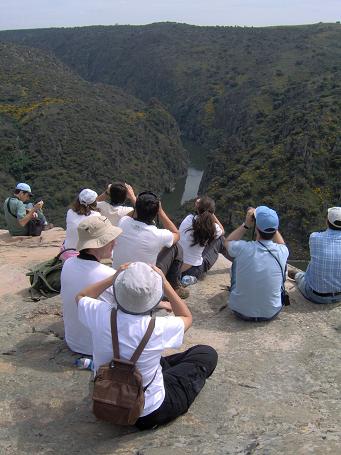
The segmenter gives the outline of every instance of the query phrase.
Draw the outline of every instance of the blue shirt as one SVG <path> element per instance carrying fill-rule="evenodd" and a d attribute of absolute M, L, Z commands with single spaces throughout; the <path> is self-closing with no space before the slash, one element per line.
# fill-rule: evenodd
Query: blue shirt
<path fill-rule="evenodd" d="M 315 232 L 310 235 L 309 243 L 311 259 L 307 269 L 305 277 L 308 284 L 313 290 L 322 293 L 341 292 L 341 231 L 327 229 L 326 231 L 320 232 Z"/>
<path fill-rule="evenodd" d="M 229 307 L 247 317 L 259 317 L 270 318 L 276 314 L 282 306 L 281 299 L 281 288 L 283 281 L 283 277 L 282 272 L 278 263 L 264 247 L 257 241 L 240 241 L 228 241 L 228 251 L 230 255 L 235 258 L 233 265 L 235 276 L 235 281 L 231 289 L 229 301 Z M 284 271 L 289 252 L 286 245 L 274 243 L 272 240 L 260 240 L 278 259 Z"/>

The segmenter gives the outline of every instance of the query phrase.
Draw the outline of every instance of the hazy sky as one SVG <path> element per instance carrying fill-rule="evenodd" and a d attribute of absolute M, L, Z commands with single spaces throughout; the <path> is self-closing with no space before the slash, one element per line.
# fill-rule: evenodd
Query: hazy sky
<path fill-rule="evenodd" d="M 341 19 L 341 0 L 0 0 L 0 29 L 9 29 L 93 25 L 101 24 L 106 25 L 117 24 L 145 24 L 154 22 L 167 21 L 182 22 L 200 25 L 252 25 L 256 26 L 290 24 L 300 24 L 321 22 L 334 22 Z"/>

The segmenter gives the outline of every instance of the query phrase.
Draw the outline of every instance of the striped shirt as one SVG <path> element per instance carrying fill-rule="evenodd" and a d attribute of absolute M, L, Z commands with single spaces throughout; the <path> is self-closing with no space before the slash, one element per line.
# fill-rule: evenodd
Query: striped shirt
<path fill-rule="evenodd" d="M 315 232 L 310 235 L 309 243 L 311 259 L 307 269 L 305 277 L 308 284 L 312 289 L 318 292 L 323 293 L 341 292 L 341 231 L 329 229 L 322 232 Z"/>

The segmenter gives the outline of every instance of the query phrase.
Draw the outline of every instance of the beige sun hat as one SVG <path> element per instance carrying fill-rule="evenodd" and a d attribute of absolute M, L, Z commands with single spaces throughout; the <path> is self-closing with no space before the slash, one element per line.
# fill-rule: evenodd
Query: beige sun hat
<path fill-rule="evenodd" d="M 331 224 L 336 227 L 340 228 L 341 226 L 341 207 L 330 207 L 332 208 L 328 208 L 328 219 Z"/>
<path fill-rule="evenodd" d="M 122 233 L 122 229 L 118 227 L 112 225 L 110 221 L 106 217 L 102 216 L 89 216 L 78 224 L 78 236 L 79 238 L 77 246 L 78 251 L 89 248 L 98 248 L 102 247 L 106 245 L 117 237 Z"/>
<path fill-rule="evenodd" d="M 134 262 L 129 265 L 128 268 L 119 273 L 116 277 L 113 285 L 116 302 L 119 309 L 126 313 L 135 315 L 148 314 L 152 309 L 156 307 L 161 300 L 163 295 L 163 284 L 161 276 L 156 272 L 148 264 L 141 262 Z"/>

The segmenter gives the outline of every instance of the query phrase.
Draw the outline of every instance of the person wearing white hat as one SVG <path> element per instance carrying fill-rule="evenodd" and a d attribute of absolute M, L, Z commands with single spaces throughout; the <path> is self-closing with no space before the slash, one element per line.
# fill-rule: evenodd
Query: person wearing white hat
<path fill-rule="evenodd" d="M 327 216 L 327 230 L 320 232 L 314 232 L 310 235 L 309 244 L 311 258 L 307 268 L 306 272 L 297 272 L 293 270 L 289 270 L 289 276 L 295 280 L 299 289 L 303 296 L 312 302 L 320 304 L 336 303 L 341 302 L 341 207 L 333 207 L 328 209 Z"/>
<path fill-rule="evenodd" d="M 3 205 L 6 222 L 9 232 L 12 236 L 24 236 L 29 235 L 29 223 L 35 218 L 40 218 L 42 226 L 46 220 L 41 211 L 43 205 L 43 201 L 40 201 L 35 204 L 29 204 L 29 201 L 32 196 L 31 187 L 26 183 L 17 183 L 13 196 L 6 199 Z"/>
<path fill-rule="evenodd" d="M 137 361 L 137 366 L 142 375 L 144 387 L 148 385 L 145 391 L 145 404 L 143 412 L 135 425 L 140 429 L 146 429 L 167 423 L 186 412 L 216 367 L 218 356 L 213 347 L 200 345 L 191 348 L 184 352 L 162 357 L 163 350 L 170 348 L 179 348 L 183 342 L 184 332 L 192 325 L 192 316 L 186 304 L 174 290 L 160 269 L 142 262 L 121 265 L 114 278 L 110 277 L 82 290 L 77 296 L 79 320 L 91 331 L 93 342 L 93 355 L 95 371 L 102 365 L 112 360 L 113 354 L 110 318 L 112 305 L 100 300 L 105 290 L 113 288 L 115 302 L 117 306 L 117 326 L 120 355 L 122 359 L 130 359 L 145 333 L 149 324 L 152 312 L 159 303 L 163 295 L 167 297 L 175 316 L 156 317 L 154 330 L 145 348 Z"/>
<path fill-rule="evenodd" d="M 66 219 L 66 237 L 61 250 L 70 249 L 77 250 L 78 234 L 77 230 L 79 223 L 89 216 L 98 216 L 102 215 L 97 210 L 97 204 L 96 200 L 98 196 L 96 192 L 87 188 L 81 191 L 75 201 L 67 212 Z M 65 261 L 69 258 L 78 254 L 77 252 L 67 251 L 61 255 L 61 259 Z"/>
<path fill-rule="evenodd" d="M 78 292 L 85 287 L 91 284 L 108 277 L 112 278 L 115 272 L 112 268 L 101 263 L 102 259 L 110 258 L 115 244 L 115 240 L 123 231 L 119 228 L 113 226 L 106 217 L 98 216 L 87 216 L 78 224 L 78 239 L 77 248 L 80 252 L 78 256 L 68 259 L 63 266 L 61 276 L 61 296 L 63 307 L 63 317 L 65 329 L 65 339 L 67 344 L 72 351 L 88 355 L 92 355 L 93 350 L 91 333 L 78 319 L 77 309 L 75 298 Z M 101 300 L 112 304 L 113 300 L 112 287 L 103 292 L 101 296 Z"/>

